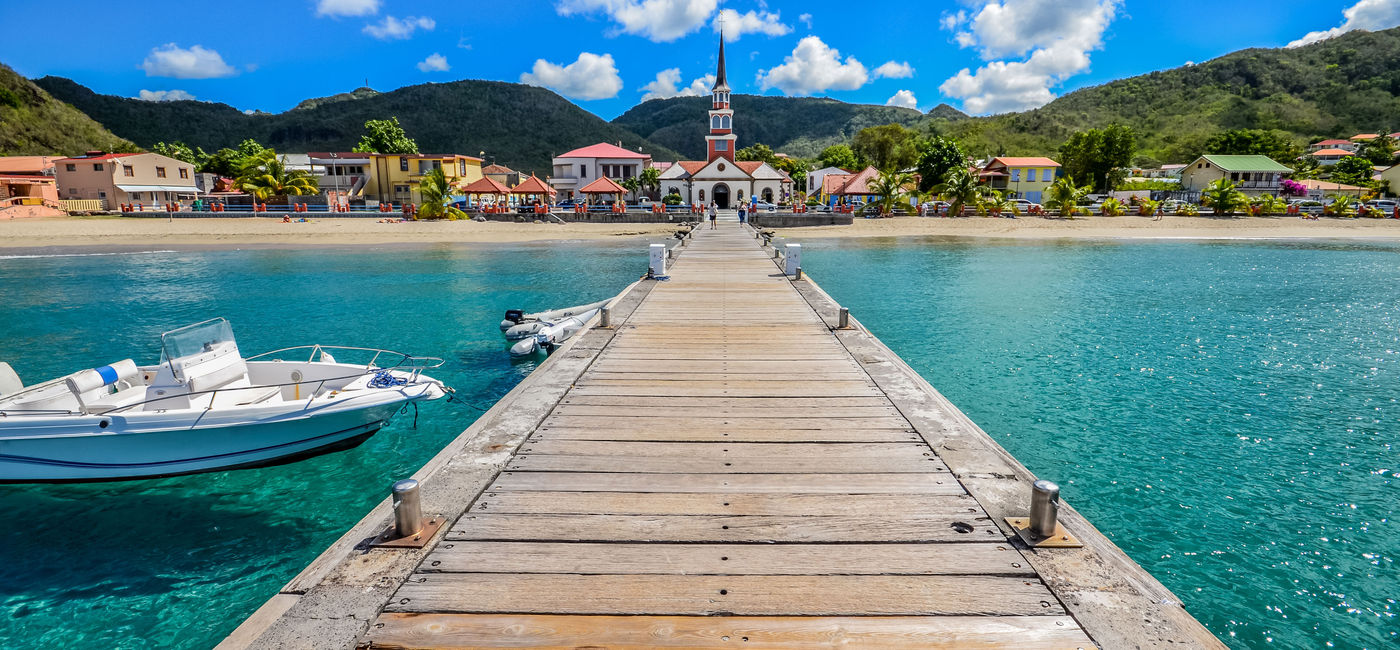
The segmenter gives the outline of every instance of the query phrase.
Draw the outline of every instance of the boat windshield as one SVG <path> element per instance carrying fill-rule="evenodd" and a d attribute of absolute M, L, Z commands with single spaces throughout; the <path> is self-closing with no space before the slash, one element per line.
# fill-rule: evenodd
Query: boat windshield
<path fill-rule="evenodd" d="M 224 318 L 217 318 L 173 330 L 162 335 L 161 364 L 172 360 L 215 350 L 223 343 L 235 341 L 231 326 Z"/>

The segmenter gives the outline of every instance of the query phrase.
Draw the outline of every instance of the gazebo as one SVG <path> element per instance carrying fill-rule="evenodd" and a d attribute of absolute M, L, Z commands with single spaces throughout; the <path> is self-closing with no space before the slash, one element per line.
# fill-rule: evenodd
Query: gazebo
<path fill-rule="evenodd" d="M 583 194 L 588 195 L 590 199 L 601 195 L 614 195 L 613 202 L 619 202 L 628 191 L 616 182 L 606 177 L 601 177 L 578 190 Z M 596 202 L 591 199 L 590 203 Z"/>
<path fill-rule="evenodd" d="M 558 192 L 532 174 L 509 192 L 513 195 L 523 197 L 523 200 L 527 202 L 532 198 L 537 199 L 546 204 L 551 203 L 553 198 Z"/>
<path fill-rule="evenodd" d="M 489 177 L 484 177 L 469 184 L 462 189 L 463 194 L 469 197 L 477 196 L 477 205 L 484 207 L 483 197 L 490 196 L 494 198 L 493 203 L 504 207 L 505 199 L 511 195 L 511 189 Z"/>

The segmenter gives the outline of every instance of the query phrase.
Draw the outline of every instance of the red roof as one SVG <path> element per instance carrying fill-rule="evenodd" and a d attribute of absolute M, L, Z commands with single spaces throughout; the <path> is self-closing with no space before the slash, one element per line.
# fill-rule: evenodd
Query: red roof
<path fill-rule="evenodd" d="M 625 158 L 648 159 L 650 155 L 631 151 L 616 145 L 605 143 L 599 143 L 567 152 L 555 158 L 603 158 L 612 159 Z"/>
<path fill-rule="evenodd" d="M 995 165 L 999 165 L 1007 167 L 1060 167 L 1060 164 L 1046 157 L 996 157 L 989 162 L 986 167 L 990 168 Z"/>
<path fill-rule="evenodd" d="M 837 190 L 832 194 L 841 195 L 868 195 L 872 193 L 868 187 L 868 183 L 879 175 L 879 172 L 872 166 L 852 176 Z"/>
<path fill-rule="evenodd" d="M 1355 155 L 1353 151 L 1331 148 L 1329 149 L 1324 149 L 1316 151 L 1311 155 L 1318 156 L 1350 156 Z"/>
<path fill-rule="evenodd" d="M 492 174 L 503 175 L 516 173 L 515 171 L 502 165 L 492 164 L 482 169 L 483 174 Z"/>
<path fill-rule="evenodd" d="M 533 175 L 531 175 L 511 190 L 511 194 L 547 194 L 552 195 L 558 192 Z"/>
<path fill-rule="evenodd" d="M 762 161 L 736 161 L 734 164 L 751 177 L 758 168 L 764 164 Z"/>
<path fill-rule="evenodd" d="M 461 190 L 463 194 L 485 194 L 506 195 L 510 194 L 510 189 L 495 180 L 488 177 L 484 177 L 467 185 Z"/>
<path fill-rule="evenodd" d="M 683 168 L 687 174 L 692 175 L 702 170 L 708 163 L 704 161 L 680 161 L 675 163 Z"/>
<path fill-rule="evenodd" d="M 1351 144 L 1350 140 L 1333 139 L 1329 139 L 1317 143 L 1313 146 L 1321 146 L 1325 147 L 1330 146 Z"/>
<path fill-rule="evenodd" d="M 596 193 L 600 194 L 613 193 L 622 194 L 628 191 L 617 183 L 606 177 L 601 177 L 581 188 L 579 191 L 585 193 Z"/>
<path fill-rule="evenodd" d="M 822 194 L 834 194 L 851 178 L 852 174 L 840 174 L 830 173 L 822 176 Z"/>
<path fill-rule="evenodd" d="M 60 159 L 54 162 L 94 161 L 100 161 L 129 156 L 139 155 L 139 151 L 132 153 L 105 153 L 100 155 L 90 156 L 84 156 Z"/>

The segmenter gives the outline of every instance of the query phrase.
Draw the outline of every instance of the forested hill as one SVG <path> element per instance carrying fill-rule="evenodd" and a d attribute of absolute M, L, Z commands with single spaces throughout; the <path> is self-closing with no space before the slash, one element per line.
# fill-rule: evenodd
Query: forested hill
<path fill-rule="evenodd" d="M 741 147 L 757 143 L 767 144 L 775 150 L 799 157 L 815 157 L 827 146 L 848 142 L 862 128 L 896 122 L 912 126 L 923 119 L 923 114 L 913 109 L 847 103 L 825 98 L 796 98 L 743 95 L 732 95 L 732 107 L 735 113 L 735 130 Z M 689 159 L 703 159 L 706 153 L 704 136 L 708 133 L 707 111 L 711 108 L 711 99 L 706 96 L 650 100 L 632 108 L 611 122 L 657 144 L 678 151 Z"/>
<path fill-rule="evenodd" d="M 1400 130 L 1400 32 L 1399 28 L 1377 32 L 1354 31 L 1336 38 L 1295 49 L 1252 49 L 1239 51 L 1204 63 L 1138 76 L 1072 92 L 1039 109 L 1021 113 L 936 123 L 942 131 L 959 137 L 978 153 L 1050 154 L 1075 131 L 1117 123 L 1130 126 L 1140 135 L 1139 151 L 1159 162 L 1183 162 L 1199 153 L 1206 138 L 1217 132 L 1232 129 L 1269 129 L 1281 131 L 1300 141 Z"/>
<path fill-rule="evenodd" d="M 56 100 L 41 88 L 6 66 L 0 63 L 0 155 L 78 155 L 93 149 L 113 150 L 123 148 L 131 149 L 133 145 L 114 135 L 97 122 L 67 104 Z"/>
<path fill-rule="evenodd" d="M 677 152 L 655 145 L 584 110 L 547 89 L 512 83 L 470 80 L 438 84 L 422 84 L 382 93 L 358 91 L 326 101 L 303 102 L 300 108 L 278 114 L 246 114 L 226 104 L 195 101 L 152 102 L 98 94 L 70 80 L 46 76 L 34 82 L 103 124 L 111 131 L 147 148 L 158 141 L 178 141 L 210 151 L 222 147 L 233 147 L 248 137 L 280 151 L 348 151 L 359 141 L 366 120 L 398 117 L 408 136 L 415 139 L 421 151 L 475 154 L 484 150 L 496 163 L 545 176 L 550 172 L 552 156 L 572 148 L 602 142 L 622 142 L 624 146 L 645 151 L 662 160 L 675 160 Z"/>

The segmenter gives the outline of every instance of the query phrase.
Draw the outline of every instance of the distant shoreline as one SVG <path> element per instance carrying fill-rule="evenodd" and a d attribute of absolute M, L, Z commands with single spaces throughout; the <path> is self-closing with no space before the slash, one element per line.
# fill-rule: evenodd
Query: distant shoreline
<path fill-rule="evenodd" d="M 10 257 L 28 253 L 44 255 L 168 250 L 226 250 L 244 248 L 350 247 L 371 245 L 504 244 L 618 240 L 630 238 L 670 238 L 677 226 L 670 224 L 584 224 L 514 223 L 457 221 L 388 223 L 362 218 L 313 218 L 307 223 L 283 223 L 279 217 L 261 218 L 155 219 L 66 217 L 46 219 L 17 219 L 0 221 L 0 250 Z M 1085 217 L 1069 220 L 1022 217 L 1017 219 L 969 218 L 930 218 L 856 219 L 852 225 L 777 229 L 787 239 L 811 239 L 939 236 L 948 238 L 1039 240 L 1067 239 L 1086 240 L 1121 239 L 1195 240 L 1400 239 L 1400 219 L 1333 219 L 1305 220 L 1295 217 L 1166 217 L 1159 222 L 1147 217 Z"/>

